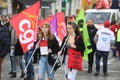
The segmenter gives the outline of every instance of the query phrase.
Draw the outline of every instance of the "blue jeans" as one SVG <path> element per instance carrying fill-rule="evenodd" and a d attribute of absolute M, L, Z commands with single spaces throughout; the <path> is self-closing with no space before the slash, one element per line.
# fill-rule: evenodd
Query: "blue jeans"
<path fill-rule="evenodd" d="M 100 62 L 102 56 L 103 58 L 103 73 L 107 73 L 107 63 L 108 59 L 109 51 L 98 51 L 97 49 L 96 56 L 96 72 L 99 72 L 100 70 Z"/>
<path fill-rule="evenodd" d="M 32 60 L 31 60 L 27 68 L 27 73 L 26 77 L 29 78 L 34 78 L 34 68 L 32 62 Z M 33 49 L 29 50 L 26 54 L 25 52 L 25 60 L 26 66 L 33 52 Z"/>
<path fill-rule="evenodd" d="M 10 56 L 11 64 L 12 72 L 16 72 L 16 65 L 15 56 Z M 21 71 L 24 71 L 24 67 L 25 68 L 23 63 L 22 60 L 22 55 L 17 57 L 19 58 L 19 63 Z"/>
<path fill-rule="evenodd" d="M 45 74 L 47 70 L 47 74 L 48 78 L 52 78 L 52 80 L 54 79 L 54 71 L 51 73 L 50 73 L 52 68 L 53 67 L 49 65 L 48 61 L 48 57 L 42 56 L 41 57 L 39 61 L 39 66 L 38 67 L 39 75 L 38 73 L 39 78 L 38 76 L 39 79 L 37 80 L 45 80 Z"/>

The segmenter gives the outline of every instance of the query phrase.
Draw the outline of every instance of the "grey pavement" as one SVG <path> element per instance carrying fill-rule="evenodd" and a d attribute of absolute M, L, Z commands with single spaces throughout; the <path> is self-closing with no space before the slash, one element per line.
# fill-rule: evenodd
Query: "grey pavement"
<path fill-rule="evenodd" d="M 108 63 L 108 72 L 109 76 L 105 77 L 103 77 L 102 68 L 102 64 L 103 66 L 102 61 L 101 59 L 101 70 L 100 75 L 96 77 L 94 76 L 95 70 L 95 64 L 93 67 L 93 71 L 92 73 L 88 73 L 87 70 L 88 64 L 87 66 L 87 61 L 83 60 L 83 69 L 82 73 L 81 71 L 78 71 L 76 80 L 120 80 L 120 62 L 117 57 L 115 58 L 114 58 L 110 55 L 113 53 L 110 53 Z M 7 55 L 4 60 L 2 68 L 2 80 L 24 80 L 19 78 L 21 72 L 19 66 L 18 64 L 17 66 L 17 78 L 10 78 L 12 79 L 8 78 L 11 76 L 7 73 L 11 70 L 10 63 L 9 55 Z M 55 80 L 65 80 L 64 77 L 64 68 L 63 66 L 58 70 L 57 71 L 55 75 Z M 34 80 L 37 80 L 37 74 L 38 68 L 38 64 L 34 64 L 35 71 L 35 75 L 36 79 Z M 47 76 L 46 75 L 46 80 L 47 80 Z"/>

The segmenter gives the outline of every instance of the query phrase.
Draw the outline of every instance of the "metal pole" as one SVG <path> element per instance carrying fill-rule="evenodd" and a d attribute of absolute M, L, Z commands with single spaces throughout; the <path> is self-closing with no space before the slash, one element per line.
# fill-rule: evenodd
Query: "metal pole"
<path fill-rule="evenodd" d="M 36 45 L 35 48 L 27 64 L 24 70 L 24 74 L 26 72 L 31 60 L 32 60 L 34 54 L 37 48 L 36 49 Z M 41 40 L 40 39 L 38 43 L 40 43 Z"/>
<path fill-rule="evenodd" d="M 50 75 L 52 73 L 58 60 L 60 56 L 58 56 L 50 72 Z M 66 44 L 69 36 L 67 36 L 66 40 L 62 47 L 60 51 L 62 51 Z"/>

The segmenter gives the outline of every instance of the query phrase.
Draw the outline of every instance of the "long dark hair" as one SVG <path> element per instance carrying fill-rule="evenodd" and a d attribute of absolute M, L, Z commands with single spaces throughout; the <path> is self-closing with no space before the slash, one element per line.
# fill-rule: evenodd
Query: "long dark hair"
<path fill-rule="evenodd" d="M 79 28 L 77 24 L 73 22 L 68 22 L 68 25 L 70 25 L 75 29 L 75 33 L 78 35 L 81 35 L 82 37 L 82 34 L 79 30 Z"/>

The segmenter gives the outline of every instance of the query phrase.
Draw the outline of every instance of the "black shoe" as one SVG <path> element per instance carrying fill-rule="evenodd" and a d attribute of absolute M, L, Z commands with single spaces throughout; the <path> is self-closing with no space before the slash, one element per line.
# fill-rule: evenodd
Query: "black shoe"
<path fill-rule="evenodd" d="M 99 74 L 99 72 L 97 72 L 93 75 L 96 76 L 100 75 Z"/>
<path fill-rule="evenodd" d="M 24 80 L 29 80 L 29 78 L 24 78 Z"/>
<path fill-rule="evenodd" d="M 119 57 L 117 55 L 113 55 L 113 57 Z"/>
<path fill-rule="evenodd" d="M 88 73 L 91 73 L 92 72 L 92 68 L 88 68 Z"/>
<path fill-rule="evenodd" d="M 28 79 L 30 80 L 34 80 L 34 77 L 30 78 Z"/>
<path fill-rule="evenodd" d="M 23 71 L 20 76 L 20 78 L 24 78 L 25 74 Z"/>
<path fill-rule="evenodd" d="M 13 71 L 11 71 L 7 74 L 13 74 Z"/>
<path fill-rule="evenodd" d="M 104 73 L 103 76 L 108 76 L 108 73 Z"/>
<path fill-rule="evenodd" d="M 12 78 L 16 78 L 16 72 L 12 72 L 14 73 L 9 77 Z"/>

